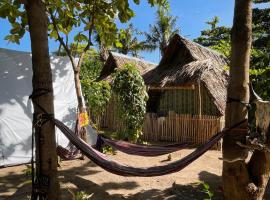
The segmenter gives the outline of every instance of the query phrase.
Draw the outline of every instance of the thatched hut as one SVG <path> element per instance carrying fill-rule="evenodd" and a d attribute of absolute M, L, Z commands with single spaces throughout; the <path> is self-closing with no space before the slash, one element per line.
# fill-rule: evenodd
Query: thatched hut
<path fill-rule="evenodd" d="M 139 70 L 141 75 L 142 75 L 152 69 L 157 66 L 157 64 L 149 62 L 139 58 L 134 57 L 130 57 L 130 56 L 114 52 L 110 52 L 108 57 L 103 67 L 101 72 L 100 77 L 101 80 L 105 80 L 109 78 L 111 74 L 115 71 L 116 68 L 121 68 L 125 66 L 127 64 L 134 64 L 135 67 Z"/>
<path fill-rule="evenodd" d="M 121 54 L 120 53 L 110 52 L 108 57 L 102 69 L 99 80 L 104 80 L 111 81 L 111 77 L 112 73 L 114 73 L 117 68 L 121 68 L 125 66 L 127 64 L 133 64 L 139 71 L 141 75 L 142 75 L 157 66 L 157 64 L 146 61 L 142 59 Z M 95 122 L 96 121 L 100 128 L 109 130 L 114 131 L 118 130 L 121 126 L 121 124 L 118 119 L 117 117 L 116 110 L 116 106 L 112 98 L 110 101 L 108 106 L 105 112 L 102 116 L 94 117 Z"/>
<path fill-rule="evenodd" d="M 190 140 L 196 143 L 201 143 L 207 139 L 222 128 L 222 122 L 225 111 L 228 79 L 228 73 L 225 69 L 227 62 L 224 56 L 216 52 L 184 38 L 176 34 L 170 42 L 158 66 L 143 75 L 146 84 L 149 88 L 149 100 L 147 106 L 147 114 L 144 126 L 144 138 L 147 140 L 156 140 L 183 141 Z"/>

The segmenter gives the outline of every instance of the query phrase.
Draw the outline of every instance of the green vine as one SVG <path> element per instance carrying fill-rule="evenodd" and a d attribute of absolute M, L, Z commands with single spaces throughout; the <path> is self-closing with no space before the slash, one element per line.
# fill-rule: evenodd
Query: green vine
<path fill-rule="evenodd" d="M 144 82 L 137 68 L 132 64 L 128 64 L 124 67 L 119 69 L 113 74 L 114 82 L 113 80 L 112 90 L 114 94 L 117 107 L 118 115 L 120 119 L 124 125 L 124 130 L 120 134 L 124 139 L 128 139 L 134 141 L 136 141 L 142 132 L 142 128 L 144 116 L 146 111 L 146 103 L 148 99 L 148 96 Z"/>
<path fill-rule="evenodd" d="M 81 71 L 80 75 L 82 88 L 87 105 L 90 111 L 91 115 L 97 116 L 103 114 L 109 101 L 111 97 L 111 87 L 109 83 L 105 81 L 96 81 L 100 74 L 103 64 L 102 62 L 98 60 L 98 58 L 92 56 L 92 57 L 84 62 L 81 68 Z"/>

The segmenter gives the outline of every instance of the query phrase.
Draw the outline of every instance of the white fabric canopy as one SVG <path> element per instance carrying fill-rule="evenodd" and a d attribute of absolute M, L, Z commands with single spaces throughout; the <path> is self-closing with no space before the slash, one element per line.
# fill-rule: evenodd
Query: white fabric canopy
<path fill-rule="evenodd" d="M 31 100 L 27 99 L 32 92 L 32 70 L 31 55 L 30 53 L 4 49 L 0 49 L 0 166 L 13 165 L 28 162 L 31 158 L 32 117 L 33 110 Z M 76 118 L 77 101 L 74 83 L 74 76 L 71 64 L 67 57 L 59 57 L 51 56 L 51 63 L 53 78 L 55 117 L 63 122 L 74 130 Z M 64 147 L 68 145 L 68 139 L 56 128 L 56 142 Z M 93 131 L 90 131 L 89 143 L 94 144 L 96 139 Z"/>

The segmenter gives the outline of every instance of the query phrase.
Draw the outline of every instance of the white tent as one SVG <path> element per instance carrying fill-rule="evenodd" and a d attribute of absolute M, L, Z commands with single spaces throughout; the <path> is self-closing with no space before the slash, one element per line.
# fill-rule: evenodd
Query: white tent
<path fill-rule="evenodd" d="M 28 162 L 31 158 L 32 117 L 33 110 L 31 100 L 28 99 L 32 91 L 32 71 L 31 54 L 26 52 L 20 52 L 12 50 L 2 49 L 0 47 L 0 166 L 5 166 L 18 164 Z M 74 76 L 71 64 L 67 57 L 55 57 L 51 56 L 51 63 L 53 78 L 55 117 L 63 122 L 72 129 L 74 130 L 76 118 L 77 101 L 74 83 Z M 68 145 L 68 139 L 56 128 L 56 142 L 64 147 Z M 90 131 L 92 133 L 89 139 L 90 144 L 95 143 L 94 133 Z"/>

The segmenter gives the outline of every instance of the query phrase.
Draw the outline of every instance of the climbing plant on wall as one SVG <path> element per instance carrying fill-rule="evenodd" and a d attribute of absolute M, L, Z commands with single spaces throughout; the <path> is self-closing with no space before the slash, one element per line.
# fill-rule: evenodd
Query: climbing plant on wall
<path fill-rule="evenodd" d="M 131 140 L 136 141 L 140 135 L 142 130 L 143 121 L 146 110 L 146 101 L 148 100 L 148 96 L 145 85 L 143 79 L 140 74 L 136 67 L 132 64 L 127 64 L 124 68 L 118 69 L 113 75 L 114 81 L 113 79 L 112 89 L 116 102 L 118 115 L 120 119 L 124 125 L 124 130 L 119 133 L 123 138 Z"/>
<path fill-rule="evenodd" d="M 95 56 L 92 55 L 90 59 L 85 60 L 83 64 L 82 65 L 80 77 L 84 96 L 85 99 L 91 115 L 92 113 L 94 116 L 98 116 L 104 113 L 104 112 L 109 101 L 111 97 L 111 88 L 110 84 L 106 81 L 97 81 L 97 79 L 100 75 L 101 70 L 104 63 L 100 61 L 98 57 L 94 55 Z"/>

